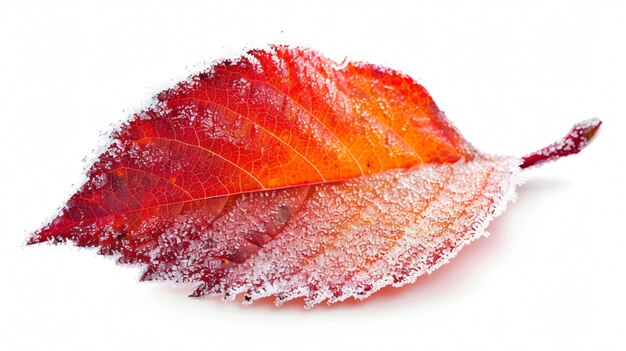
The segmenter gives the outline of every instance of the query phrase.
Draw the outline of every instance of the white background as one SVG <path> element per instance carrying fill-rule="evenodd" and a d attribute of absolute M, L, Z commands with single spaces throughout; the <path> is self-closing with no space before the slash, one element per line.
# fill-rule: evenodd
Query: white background
<path fill-rule="evenodd" d="M 105 350 L 138 349 L 215 350 L 436 349 L 526 350 L 625 349 L 624 333 L 626 264 L 623 253 L 626 242 L 624 172 L 626 73 L 624 2 L 574 1 L 504 4 L 500 1 L 483 2 L 381 3 L 362 1 L 349 4 L 336 1 L 299 4 L 284 2 L 154 2 L 106 1 L 100 2 L 0 1 L 0 346 L 2 350 Z M 112 259 L 67 246 L 23 246 L 26 236 L 54 214 L 82 179 L 84 158 L 103 143 L 100 135 L 161 89 L 192 72 L 194 65 L 267 43 L 297 44 L 315 48 L 340 62 L 345 57 L 387 65 L 409 74 L 425 85 L 448 116 L 476 147 L 490 153 L 522 155 L 558 139 L 577 121 L 596 116 L 605 122 L 598 138 L 583 153 L 526 173 L 529 181 L 519 189 L 519 200 L 489 227 L 492 235 L 467 247 L 448 265 L 408 287 L 386 289 L 362 303 L 351 302 L 304 311 L 300 301 L 277 309 L 268 300 L 248 307 L 215 299 L 196 300 L 185 297 L 193 287 L 138 282 L 139 269 L 116 265 Z"/>

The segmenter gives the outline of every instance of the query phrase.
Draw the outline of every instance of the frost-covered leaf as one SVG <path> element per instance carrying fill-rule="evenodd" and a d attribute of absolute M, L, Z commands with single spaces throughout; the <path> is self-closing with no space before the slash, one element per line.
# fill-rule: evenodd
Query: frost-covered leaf
<path fill-rule="evenodd" d="M 245 292 L 247 302 L 273 294 L 279 302 L 303 296 L 308 306 L 327 300 L 332 303 L 349 297 L 364 298 L 387 284 L 403 285 L 447 262 L 463 245 L 484 234 L 486 226 L 514 195 L 521 169 L 552 158 L 578 152 L 590 140 L 600 123 L 596 119 L 577 126 L 563 141 L 524 158 L 488 156 L 477 151 L 450 124 L 423 87 L 409 77 L 392 70 L 365 63 L 338 64 L 310 50 L 278 46 L 249 52 L 237 60 L 225 60 L 158 95 L 152 106 L 134 115 L 113 134 L 110 144 L 88 171 L 88 179 L 53 221 L 32 235 L 28 243 L 73 241 L 77 246 L 98 246 L 102 254 L 117 254 L 120 262 L 146 265 L 142 279 L 200 283 L 193 295 L 224 294 L 229 298 Z"/>

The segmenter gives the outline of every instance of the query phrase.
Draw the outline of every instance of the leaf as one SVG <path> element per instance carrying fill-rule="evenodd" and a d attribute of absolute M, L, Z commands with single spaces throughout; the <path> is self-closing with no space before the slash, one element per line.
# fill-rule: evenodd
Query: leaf
<path fill-rule="evenodd" d="M 443 265 L 467 243 L 485 234 L 486 226 L 514 196 L 521 168 L 580 151 L 595 133 L 600 123 L 597 119 L 575 128 L 562 142 L 524 158 L 488 156 L 475 150 L 451 125 L 423 87 L 404 74 L 366 63 L 350 62 L 340 65 L 310 50 L 277 46 L 262 50 L 254 50 L 235 60 L 225 60 L 157 95 L 153 105 L 138 113 L 113 133 L 111 144 L 89 169 L 86 183 L 72 196 L 57 217 L 30 237 L 29 243 L 73 241 L 78 246 L 99 247 L 102 254 L 117 255 L 119 262 L 146 266 L 142 279 L 200 283 L 193 296 L 223 294 L 230 299 L 243 292 L 247 302 L 274 294 L 279 302 L 303 296 L 308 307 L 325 300 L 331 303 L 351 297 L 364 298 L 386 285 L 400 286 Z"/>

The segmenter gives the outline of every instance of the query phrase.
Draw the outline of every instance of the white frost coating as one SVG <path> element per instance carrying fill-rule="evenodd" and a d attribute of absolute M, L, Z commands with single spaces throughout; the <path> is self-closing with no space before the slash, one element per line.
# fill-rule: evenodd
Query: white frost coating
<path fill-rule="evenodd" d="M 264 246 L 244 263 L 232 266 L 219 284 L 209 291 L 213 294 L 224 293 L 228 300 L 240 293 L 246 293 L 246 304 L 266 296 L 277 296 L 276 304 L 299 297 L 305 297 L 306 308 L 326 300 L 331 304 L 352 297 L 362 300 L 386 285 L 401 286 L 415 281 L 418 276 L 430 273 L 453 258 L 464 245 L 488 233 L 484 230 L 494 217 L 502 213 L 507 203 L 515 198 L 515 189 L 522 181 L 519 175 L 520 159 L 500 157 L 481 157 L 471 162 L 439 165 L 423 165 L 407 171 L 393 170 L 336 184 L 319 185 L 313 188 L 310 197 L 275 239 Z"/>

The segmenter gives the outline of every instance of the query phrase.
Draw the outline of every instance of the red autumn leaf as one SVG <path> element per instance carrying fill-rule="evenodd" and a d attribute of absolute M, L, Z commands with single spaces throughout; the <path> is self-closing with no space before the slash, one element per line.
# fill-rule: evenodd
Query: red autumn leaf
<path fill-rule="evenodd" d="M 114 132 L 110 146 L 89 169 L 87 182 L 71 197 L 59 215 L 30 238 L 28 243 L 73 241 L 78 246 L 99 247 L 102 254 L 117 254 L 120 262 L 146 265 L 142 279 L 200 283 L 193 295 L 222 294 L 231 298 L 243 291 L 247 302 L 275 294 L 278 302 L 304 296 L 308 306 L 327 300 L 332 303 L 349 297 L 364 298 L 387 284 L 400 286 L 443 265 L 467 243 L 485 234 L 486 226 L 515 194 L 520 169 L 580 151 L 595 133 L 600 123 L 597 119 L 579 124 L 560 142 L 524 158 L 488 156 L 475 150 L 451 125 L 423 87 L 406 75 L 370 64 L 350 62 L 341 66 L 313 51 L 279 46 L 251 52 L 236 60 L 225 60 L 158 95 L 154 105 L 140 112 Z"/>

